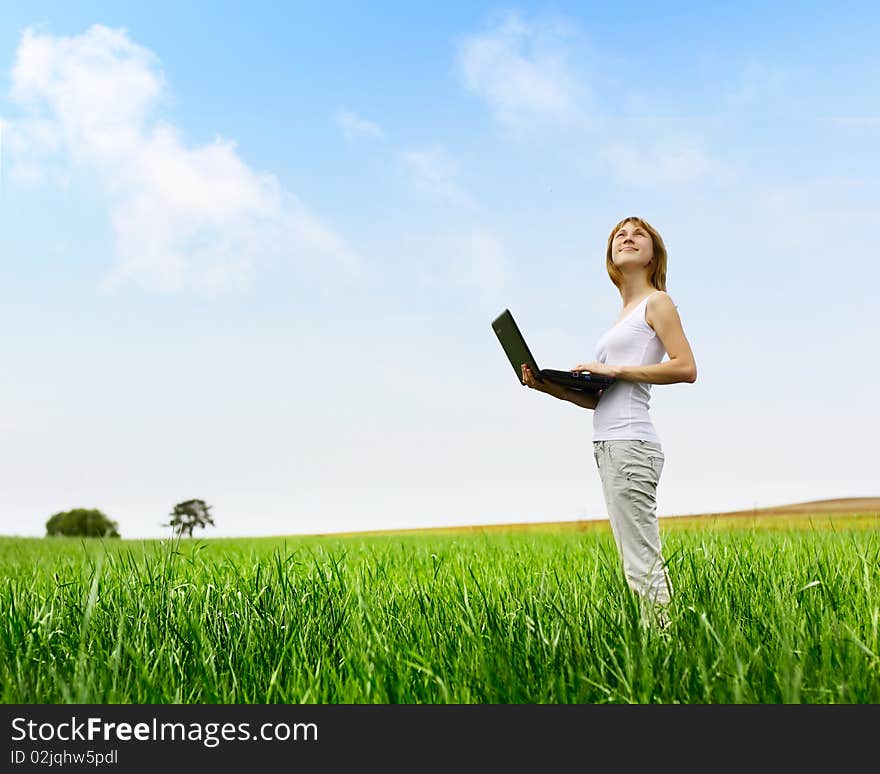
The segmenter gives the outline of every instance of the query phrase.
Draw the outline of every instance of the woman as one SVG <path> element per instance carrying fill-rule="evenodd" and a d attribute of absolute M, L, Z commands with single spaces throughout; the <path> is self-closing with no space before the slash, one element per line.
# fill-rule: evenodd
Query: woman
<path fill-rule="evenodd" d="M 648 412 L 651 384 L 694 383 L 698 374 L 695 360 L 673 301 L 666 292 L 667 253 L 660 234 L 642 218 L 628 217 L 615 226 L 609 235 L 606 252 L 606 269 L 624 304 L 618 321 L 598 339 L 595 361 L 575 366 L 572 370 L 616 377 L 618 381 L 596 395 L 538 381 L 526 364 L 521 365 L 524 385 L 594 411 L 593 424 L 594 455 L 601 480 L 609 518 L 628 584 L 649 604 L 664 606 L 669 603 L 671 588 L 663 560 L 656 509 L 656 492 L 665 457 Z M 660 363 L 666 352 L 670 360 Z"/>

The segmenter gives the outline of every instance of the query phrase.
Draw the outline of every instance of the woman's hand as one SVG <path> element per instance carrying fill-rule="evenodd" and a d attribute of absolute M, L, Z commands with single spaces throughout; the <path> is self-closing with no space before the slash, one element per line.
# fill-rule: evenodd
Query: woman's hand
<path fill-rule="evenodd" d="M 602 394 L 601 390 L 595 393 L 590 393 L 569 389 L 552 383 L 548 381 L 542 382 L 538 381 L 531 370 L 526 364 L 522 364 L 522 381 L 524 385 L 550 395 L 558 399 L 568 401 L 584 408 L 595 409 Z"/>
<path fill-rule="evenodd" d="M 587 372 L 598 375 L 619 378 L 620 374 L 619 366 L 611 365 L 595 361 L 584 364 L 580 364 L 571 369 L 572 372 Z"/>
<path fill-rule="evenodd" d="M 554 394 L 551 386 L 546 382 L 541 382 L 536 379 L 533 373 L 527 364 L 523 363 L 521 366 L 522 372 L 522 380 L 523 384 L 531 388 L 550 394 Z"/>

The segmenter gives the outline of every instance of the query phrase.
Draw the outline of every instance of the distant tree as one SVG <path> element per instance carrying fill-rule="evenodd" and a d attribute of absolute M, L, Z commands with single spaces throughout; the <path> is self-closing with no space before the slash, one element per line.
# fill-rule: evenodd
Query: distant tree
<path fill-rule="evenodd" d="M 210 506 L 200 499 L 193 499 L 176 504 L 168 522 L 162 526 L 172 526 L 178 535 L 186 534 L 191 538 L 193 530 L 197 527 L 203 528 L 208 525 L 214 526 L 214 522 L 208 511 L 214 506 Z"/>
<path fill-rule="evenodd" d="M 79 508 L 57 513 L 50 517 L 46 523 L 47 536 L 73 536 L 96 537 L 108 537 L 119 538 L 118 525 L 98 509 L 85 509 Z"/>

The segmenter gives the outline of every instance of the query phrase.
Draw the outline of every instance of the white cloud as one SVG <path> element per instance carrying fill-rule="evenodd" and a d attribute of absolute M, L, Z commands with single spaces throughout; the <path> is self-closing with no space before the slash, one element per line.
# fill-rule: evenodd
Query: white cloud
<path fill-rule="evenodd" d="M 208 144 L 188 148 L 173 125 L 151 118 L 167 89 L 155 54 L 131 41 L 126 32 L 96 25 L 80 36 L 57 37 L 26 31 L 22 36 L 12 74 L 11 98 L 30 114 L 14 123 L 10 152 L 23 169 L 35 169 L 38 159 L 49 166 L 60 157 L 97 182 L 108 199 L 118 264 L 103 284 L 107 289 L 129 278 L 165 292 L 190 287 L 206 291 L 220 291 L 246 284 L 262 260 L 293 260 L 301 270 L 352 275 L 362 270 L 359 257 L 271 174 L 254 171 L 238 156 L 234 141 L 218 138 Z"/>
<path fill-rule="evenodd" d="M 510 134 L 520 137 L 540 129 L 553 134 L 554 148 L 595 172 L 596 160 L 603 161 L 620 181 L 637 190 L 667 185 L 684 185 L 699 181 L 730 182 L 737 172 L 710 150 L 709 145 L 689 128 L 678 131 L 666 129 L 663 136 L 658 136 L 658 122 L 650 117 L 651 110 L 667 115 L 669 105 L 659 104 L 636 90 L 616 95 L 605 109 L 594 95 L 589 70 L 574 58 L 573 40 L 584 50 L 583 35 L 575 25 L 562 18 L 526 21 L 516 12 L 508 14 L 486 32 L 465 37 L 459 45 L 456 62 L 465 87 L 483 98 L 495 118 Z M 768 89 L 784 83 L 785 75 L 754 62 L 745 67 L 732 99 L 741 101 L 753 98 L 763 77 L 770 81 Z M 628 105 L 628 111 L 620 113 L 621 105 Z"/>
<path fill-rule="evenodd" d="M 515 289 L 516 273 L 503 239 L 489 229 L 478 226 L 420 235 L 418 243 L 400 245 L 400 250 L 407 255 L 409 269 L 412 273 L 412 287 L 426 292 L 430 298 L 467 299 L 467 303 L 483 309 L 503 308 Z"/>
<path fill-rule="evenodd" d="M 457 162 L 442 148 L 436 145 L 427 148 L 413 149 L 402 152 L 400 157 L 414 185 L 422 190 L 460 206 L 470 207 L 474 204 L 471 196 L 463 189 L 459 182 L 459 168 Z"/>
<path fill-rule="evenodd" d="M 364 135 L 377 139 L 384 139 L 385 134 L 381 127 L 377 124 L 361 117 L 352 111 L 345 109 L 341 109 L 336 112 L 335 118 L 337 125 L 341 127 L 345 133 L 347 138 L 351 139 L 357 135 Z"/>
<path fill-rule="evenodd" d="M 560 22 L 528 23 L 514 12 L 506 16 L 494 27 L 485 33 L 464 38 L 460 44 L 457 59 L 457 66 L 467 89 L 485 99 L 496 119 L 515 133 L 527 130 L 537 121 L 567 122 L 577 117 L 579 103 L 582 99 L 581 87 L 569 71 L 564 40 L 572 34 L 572 28 Z"/>
<path fill-rule="evenodd" d="M 727 92 L 724 96 L 725 101 L 731 106 L 742 107 L 763 97 L 767 97 L 780 92 L 792 82 L 790 74 L 778 68 L 753 59 L 746 62 L 738 76 L 738 80 Z"/>
<path fill-rule="evenodd" d="M 35 118 L 12 121 L 0 119 L 0 132 L 2 136 L 0 155 L 0 160 L 5 166 L 10 179 L 17 184 L 26 187 L 33 187 L 45 181 L 48 177 L 45 156 L 59 150 L 61 146 L 61 138 L 55 122 Z M 51 176 L 57 179 L 64 178 L 63 174 L 56 172 Z"/>
<path fill-rule="evenodd" d="M 681 185 L 708 178 L 727 180 L 732 173 L 723 163 L 712 157 L 695 141 L 655 141 L 647 145 L 641 143 L 611 142 L 604 146 L 600 152 L 601 157 L 610 165 L 613 172 L 618 178 L 634 188 L 643 188 L 661 185 Z"/>

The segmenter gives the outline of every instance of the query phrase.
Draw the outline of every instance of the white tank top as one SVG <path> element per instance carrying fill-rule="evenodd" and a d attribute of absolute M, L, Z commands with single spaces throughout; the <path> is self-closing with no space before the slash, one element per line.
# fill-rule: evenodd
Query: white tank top
<path fill-rule="evenodd" d="M 607 440 L 626 440 L 637 439 L 660 442 L 649 415 L 650 384 L 619 380 L 603 391 L 593 415 L 594 441 Z M 665 353 L 665 348 L 656 333 L 645 320 L 647 300 L 656 293 L 650 293 L 624 318 L 603 334 L 598 341 L 595 359 L 599 362 L 617 365 L 643 365 L 660 363 Z"/>

